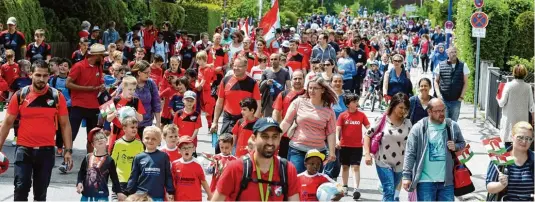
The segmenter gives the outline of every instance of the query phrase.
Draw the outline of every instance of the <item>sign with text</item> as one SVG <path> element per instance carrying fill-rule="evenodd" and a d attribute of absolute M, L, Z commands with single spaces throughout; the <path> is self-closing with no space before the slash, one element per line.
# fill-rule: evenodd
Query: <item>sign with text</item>
<path fill-rule="evenodd" d="M 486 32 L 486 28 L 477 28 L 473 27 L 472 30 L 472 37 L 485 38 Z"/>

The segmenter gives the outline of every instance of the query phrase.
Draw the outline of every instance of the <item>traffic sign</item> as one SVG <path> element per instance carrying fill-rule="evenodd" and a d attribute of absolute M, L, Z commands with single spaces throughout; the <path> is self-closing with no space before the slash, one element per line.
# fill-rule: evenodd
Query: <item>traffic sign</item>
<path fill-rule="evenodd" d="M 483 38 L 485 38 L 486 34 L 486 28 L 477 28 L 473 27 L 472 30 L 472 37 Z"/>
<path fill-rule="evenodd" d="M 454 23 L 451 21 L 446 21 L 444 25 L 445 29 L 445 31 L 448 35 L 449 32 L 449 34 L 453 33 L 453 31 Z"/>
<path fill-rule="evenodd" d="M 484 3 L 484 0 L 474 0 L 474 4 L 476 8 L 480 8 L 483 7 Z"/>
<path fill-rule="evenodd" d="M 489 21 L 488 18 L 487 14 L 486 14 L 483 12 L 474 12 L 471 17 L 470 20 L 470 24 L 471 22 L 472 27 L 477 28 L 486 28 L 486 25 L 487 27 Z"/>

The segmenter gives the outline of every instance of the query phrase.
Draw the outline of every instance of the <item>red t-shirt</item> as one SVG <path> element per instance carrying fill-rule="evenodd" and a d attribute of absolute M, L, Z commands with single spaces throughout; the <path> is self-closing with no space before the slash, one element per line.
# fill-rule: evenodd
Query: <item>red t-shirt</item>
<path fill-rule="evenodd" d="M 143 46 L 145 49 L 150 48 L 152 47 L 155 40 L 157 39 L 158 35 L 158 30 L 153 28 L 154 29 L 146 29 L 142 30 L 143 34 L 143 42 L 144 42 Z"/>
<path fill-rule="evenodd" d="M 235 59 L 243 56 L 246 57 L 248 59 L 247 70 L 246 72 L 250 72 L 250 71 L 254 65 L 255 67 L 255 61 L 257 64 L 257 57 L 256 53 L 248 51 L 249 52 L 245 52 L 245 50 L 241 50 L 243 51 L 237 52 L 235 57 L 232 58 Z"/>
<path fill-rule="evenodd" d="M 202 201 L 202 196 L 201 183 L 206 180 L 202 166 L 195 160 L 190 161 L 185 163 L 182 158 L 173 162 L 171 170 L 173 178 L 173 183 L 176 191 L 174 196 L 175 200 L 186 201 Z"/>
<path fill-rule="evenodd" d="M 310 61 L 309 60 L 311 56 L 313 47 L 307 42 L 303 43 L 300 43 L 297 51 L 302 54 L 305 58 L 306 61 Z M 305 68 L 309 69 L 310 65 L 309 66 L 307 62 L 307 67 Z"/>
<path fill-rule="evenodd" d="M 215 72 L 213 68 L 211 67 L 199 67 L 198 78 L 198 82 L 202 82 L 200 81 L 204 79 L 205 81 L 204 85 L 202 87 L 202 98 L 206 100 L 207 98 L 211 98 L 211 86 L 212 82 L 216 80 Z"/>
<path fill-rule="evenodd" d="M 168 81 L 169 77 L 173 76 L 177 78 L 184 76 L 185 72 L 185 70 L 181 69 L 181 72 L 179 73 L 172 72 L 168 70 L 164 72 L 163 78 L 161 83 L 159 84 L 160 86 L 159 90 L 160 89 L 164 90 L 168 88 L 169 87 L 173 87 L 170 85 Z"/>
<path fill-rule="evenodd" d="M 232 134 L 237 137 L 236 145 L 236 149 L 235 156 L 239 158 L 244 155 L 248 153 L 247 147 L 248 143 L 248 139 L 252 136 L 253 132 L 253 127 L 257 120 L 257 118 L 251 121 L 249 121 L 244 118 L 242 118 L 235 124 L 232 130 Z"/>
<path fill-rule="evenodd" d="M 179 110 L 175 115 L 173 121 L 174 124 L 178 126 L 179 130 L 179 137 L 186 136 L 193 136 L 194 131 L 202 127 L 201 117 L 199 112 L 195 111 L 188 113 L 184 110 Z M 194 142 L 195 148 L 197 145 L 197 138 L 195 138 L 193 144 Z"/>
<path fill-rule="evenodd" d="M 340 146 L 345 147 L 362 147 L 362 126 L 369 126 L 370 124 L 366 115 L 362 112 L 358 111 L 351 113 L 349 111 L 345 111 L 339 115 L 337 122 L 337 126 L 342 127 L 340 138 Z"/>
<path fill-rule="evenodd" d="M 183 158 L 182 157 L 179 151 L 178 147 L 173 148 L 175 149 L 170 149 L 166 147 L 168 146 L 162 146 L 159 150 L 167 154 L 171 163 L 172 163 L 177 160 L 181 158 Z"/>
<path fill-rule="evenodd" d="M 15 81 L 15 79 L 19 78 L 20 70 L 19 66 L 16 62 L 11 65 L 10 65 L 7 63 L 6 63 L 1 66 L 2 76 L 9 86 Z"/>
<path fill-rule="evenodd" d="M 240 101 L 245 98 L 251 97 L 255 100 L 261 100 L 260 94 L 259 87 L 254 79 L 248 76 L 241 79 L 241 80 L 233 76 L 226 76 L 222 81 L 218 89 L 218 97 L 224 99 L 224 111 L 231 115 L 240 116 L 241 112 Z"/>
<path fill-rule="evenodd" d="M 286 66 L 290 67 L 293 70 L 291 71 L 302 70 L 307 69 L 308 60 L 306 60 L 306 57 L 302 54 L 298 52 L 294 53 L 296 54 L 289 53 L 288 56 L 286 63 Z"/>
<path fill-rule="evenodd" d="M 286 115 L 287 111 L 292 101 L 299 97 L 299 96 L 304 94 L 306 92 L 303 90 L 299 92 L 298 92 L 291 90 L 286 90 L 281 93 L 279 93 L 272 106 L 274 110 L 278 110 L 281 114 L 283 120 Z M 287 135 L 285 132 L 284 136 L 287 137 Z"/>
<path fill-rule="evenodd" d="M 58 106 L 55 104 L 52 89 L 47 86 L 44 88 L 42 93 L 37 93 L 33 91 L 33 87 L 30 85 L 30 91 L 20 106 L 19 105 L 19 94 L 17 93 L 12 97 L 7 109 L 7 113 L 13 116 L 17 116 L 20 115 L 20 123 L 18 133 L 17 145 L 29 147 L 55 146 L 55 134 L 57 129 L 59 129 L 59 124 L 57 115 L 62 116 L 68 116 L 68 112 L 66 102 L 64 97 L 58 90 Z"/>
<path fill-rule="evenodd" d="M 318 201 L 317 195 L 316 195 L 318 187 L 322 184 L 328 182 L 332 182 L 334 183 L 335 181 L 331 179 L 328 175 L 321 173 L 317 173 L 313 175 L 309 175 L 306 170 L 305 172 L 299 174 L 298 177 L 301 185 L 301 189 L 300 200 L 303 201 Z"/>
<path fill-rule="evenodd" d="M 235 201 L 240 188 L 243 172 L 244 172 L 243 161 L 239 160 L 236 160 L 229 163 L 218 181 L 217 188 L 217 192 L 227 197 L 227 200 Z M 299 180 L 297 176 L 297 172 L 293 164 L 288 161 L 287 168 L 287 173 L 288 177 L 287 181 L 288 185 L 288 196 L 292 196 L 300 193 L 301 190 Z M 247 188 L 243 190 L 238 201 L 261 201 L 258 183 L 249 182 Z M 279 156 L 273 156 L 274 161 L 272 181 L 280 181 L 279 166 Z M 282 201 L 284 197 L 282 194 L 278 196 L 274 193 L 269 196 L 268 201 Z M 251 159 L 253 161 L 251 179 L 258 179 L 256 173 L 256 168 L 254 159 Z M 265 180 L 269 180 L 269 172 L 261 173 L 261 179 Z M 274 191 L 282 188 L 277 186 L 271 186 L 271 190 Z M 266 191 L 269 184 L 263 183 L 263 190 Z M 250 154 L 252 158 L 254 157 L 254 152 Z"/>
<path fill-rule="evenodd" d="M 212 163 L 211 166 L 214 167 L 214 172 L 210 186 L 210 189 L 212 193 L 214 193 L 216 189 L 217 183 L 223 171 L 226 167 L 228 163 L 234 160 L 238 159 L 238 158 L 232 155 L 225 156 L 221 153 L 213 156 L 213 160 L 216 161 Z"/>
<path fill-rule="evenodd" d="M 170 101 L 173 96 L 179 92 L 172 87 L 169 87 L 160 92 L 159 97 L 164 100 L 164 106 L 162 106 L 162 108 L 161 117 L 170 119 L 171 118 L 172 118 L 171 110 L 172 110 L 169 104 Z"/>
<path fill-rule="evenodd" d="M 117 117 L 112 120 L 113 124 L 111 134 L 108 140 L 110 144 L 108 144 L 108 150 L 110 154 L 115 144 L 115 141 L 119 139 L 123 136 L 124 136 L 124 130 L 122 130 L 122 125 L 118 117 Z M 141 100 L 139 98 L 138 101 L 137 106 L 134 106 L 134 104 L 131 99 L 127 99 L 122 97 L 122 96 L 117 97 L 119 98 L 114 98 L 114 102 L 115 103 L 116 110 L 118 110 L 125 106 L 129 106 L 135 108 L 136 112 L 141 114 L 145 114 L 146 112 L 143 105 Z M 140 139 L 139 134 L 136 137 L 136 139 Z"/>
<path fill-rule="evenodd" d="M 85 59 L 75 64 L 74 64 L 70 71 L 69 76 L 72 80 L 74 84 L 82 86 L 99 86 L 104 83 L 103 78 L 102 68 L 91 65 L 88 63 L 87 59 Z M 92 91 L 80 91 L 72 89 L 71 92 L 71 98 L 72 106 L 74 106 L 92 109 L 98 109 L 100 105 L 97 99 L 97 96 L 99 92 L 98 90 Z"/>
<path fill-rule="evenodd" d="M 216 71 L 216 75 L 217 74 L 223 75 L 224 69 L 223 67 L 228 63 L 228 55 L 221 46 L 217 48 L 217 49 L 213 47 L 208 51 L 208 57 L 207 62 L 208 64 L 212 64 L 213 62 L 214 67 L 214 71 Z M 216 70 L 219 67 L 221 67 L 221 70 Z"/>
<path fill-rule="evenodd" d="M 161 84 L 163 76 L 163 72 L 162 68 L 157 66 L 153 64 L 151 64 L 150 70 L 151 70 L 150 74 L 150 78 L 159 86 Z"/>

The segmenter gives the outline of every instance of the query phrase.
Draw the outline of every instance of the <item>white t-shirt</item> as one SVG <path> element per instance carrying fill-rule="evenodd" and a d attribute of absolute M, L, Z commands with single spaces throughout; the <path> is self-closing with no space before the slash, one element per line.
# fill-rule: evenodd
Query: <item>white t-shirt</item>
<path fill-rule="evenodd" d="M 470 73 L 470 71 L 466 63 L 464 63 L 463 72 L 464 75 L 469 75 Z M 441 64 L 438 64 L 434 70 L 435 74 L 435 75 L 439 75 L 440 70 L 440 66 L 439 65 Z M 452 64 L 452 68 L 455 68 L 456 63 L 454 64 Z"/>
<path fill-rule="evenodd" d="M 262 72 L 263 73 L 265 69 L 263 70 L 259 68 L 261 67 L 257 66 L 253 66 L 250 72 L 249 71 L 249 76 L 256 80 L 256 81 L 260 81 L 262 76 Z"/>
<path fill-rule="evenodd" d="M 228 56 L 229 60 L 229 64 L 230 64 L 235 54 L 243 50 L 243 43 L 240 43 L 239 47 L 234 47 L 231 42 L 229 45 L 229 54 Z"/>
<path fill-rule="evenodd" d="M 164 60 L 164 63 L 167 63 L 166 53 L 169 53 L 169 46 L 167 42 L 163 41 L 160 43 L 157 42 L 159 41 L 155 41 L 154 45 L 151 49 L 151 53 L 162 56 Z"/>

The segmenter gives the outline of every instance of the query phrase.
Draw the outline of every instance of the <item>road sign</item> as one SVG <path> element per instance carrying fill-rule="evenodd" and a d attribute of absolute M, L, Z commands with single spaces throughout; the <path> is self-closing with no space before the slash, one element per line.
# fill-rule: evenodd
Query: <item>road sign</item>
<path fill-rule="evenodd" d="M 454 23 L 451 21 L 446 21 L 444 26 L 445 28 L 445 30 L 446 34 L 450 34 L 454 32 L 453 31 Z"/>
<path fill-rule="evenodd" d="M 484 0 L 474 0 L 474 4 L 476 8 L 480 8 L 483 7 L 484 3 Z"/>
<path fill-rule="evenodd" d="M 483 38 L 485 38 L 486 32 L 486 28 L 478 28 L 472 27 L 472 37 Z"/>
<path fill-rule="evenodd" d="M 470 24 L 471 22 L 472 27 L 477 28 L 486 28 L 486 25 L 487 27 L 489 21 L 488 18 L 487 14 L 486 14 L 483 12 L 474 12 L 471 17 L 470 20 Z"/>

